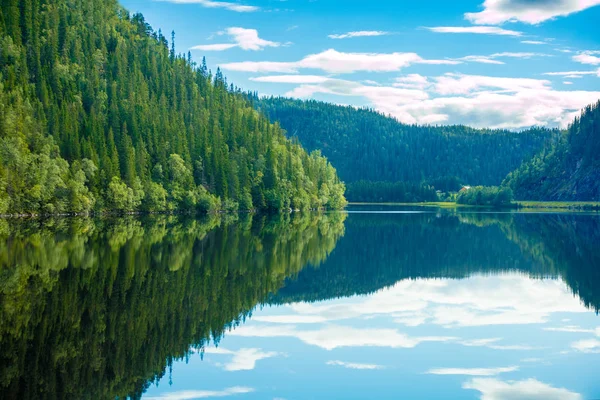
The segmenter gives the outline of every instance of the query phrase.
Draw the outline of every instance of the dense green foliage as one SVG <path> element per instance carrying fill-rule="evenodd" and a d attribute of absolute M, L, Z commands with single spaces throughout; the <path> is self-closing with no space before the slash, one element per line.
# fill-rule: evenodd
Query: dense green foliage
<path fill-rule="evenodd" d="M 229 85 L 219 70 L 213 77 L 204 63 L 199 67 L 188 58 L 178 55 L 160 31 L 155 33 L 140 14 L 132 16 L 113 0 L 0 0 L 0 212 L 50 213 L 99 210 L 132 211 L 237 209 L 339 208 L 344 205 L 344 188 L 331 165 L 319 153 L 307 154 L 298 144 L 286 139 L 279 126 L 254 110 L 239 90 Z"/>
<path fill-rule="evenodd" d="M 345 213 L 306 214 L 282 214 L 269 217 L 248 215 L 236 223 L 234 215 L 222 219 L 215 215 L 203 220 L 160 216 L 138 220 L 126 217 L 118 220 L 71 219 L 10 222 L 0 219 L 0 398 L 7 400 L 52 399 L 92 399 L 139 398 L 146 387 L 163 376 L 173 360 L 188 357 L 211 341 L 218 342 L 227 329 L 242 322 L 257 304 L 282 286 L 286 278 L 295 276 L 304 266 L 317 266 L 326 259 L 343 233 Z"/>
<path fill-rule="evenodd" d="M 394 119 L 367 109 L 359 109 L 314 101 L 303 101 L 284 98 L 260 98 L 249 96 L 256 108 L 265 112 L 273 121 L 279 121 L 290 137 L 297 137 L 302 145 L 309 150 L 319 149 L 335 166 L 342 180 L 349 184 L 362 180 L 374 182 L 384 181 L 431 185 L 442 192 L 457 191 L 463 185 L 499 185 L 507 174 L 537 153 L 550 138 L 559 132 L 542 129 L 531 129 L 525 132 L 514 132 L 502 130 L 478 130 L 462 126 L 420 126 L 403 124 Z M 348 200 L 357 200 L 349 195 Z M 354 190 L 351 195 L 359 194 Z"/>
<path fill-rule="evenodd" d="M 597 246 L 600 241 L 600 223 L 599 219 L 575 213 L 535 215 L 524 214 L 512 214 L 511 224 L 503 224 L 502 228 L 508 238 L 517 244 L 523 253 L 529 255 L 535 263 L 543 267 L 546 271 L 555 271 L 567 284 L 571 289 L 574 295 L 578 296 L 585 305 L 598 313 L 600 308 L 600 253 Z"/>
<path fill-rule="evenodd" d="M 420 213 L 395 215 L 367 213 L 351 214 L 345 223 L 345 234 L 327 260 L 318 269 L 308 268 L 303 270 L 296 279 L 291 279 L 270 301 L 274 303 L 284 303 L 304 301 L 317 301 L 344 296 L 372 293 L 404 279 L 435 278 L 463 278 L 474 275 L 500 274 L 511 271 L 517 271 L 538 278 L 561 277 L 586 306 L 597 311 L 600 307 L 600 254 L 597 249 L 600 238 L 600 219 L 578 214 L 502 213 L 453 213 L 442 211 L 438 213 Z"/>
<path fill-rule="evenodd" d="M 600 101 L 594 105 L 586 107 L 580 117 L 576 118 L 565 133 L 530 161 L 526 162 L 515 171 L 508 175 L 504 184 L 512 188 L 518 200 L 574 201 L 600 201 L 600 131 Z"/>
<path fill-rule="evenodd" d="M 429 185 L 398 182 L 374 182 L 361 180 L 353 183 L 348 184 L 347 189 L 346 196 L 356 202 L 423 202 L 438 201 L 438 196 L 434 187 Z"/>
<path fill-rule="evenodd" d="M 511 205 L 513 198 L 513 193 L 511 189 L 506 187 L 490 187 L 479 186 L 461 190 L 458 194 L 456 201 L 459 204 L 483 206 L 494 206 L 498 207 Z"/>
<path fill-rule="evenodd" d="M 337 297 L 371 293 L 394 284 L 403 279 L 432 278 L 464 278 L 473 274 L 515 270 L 519 267 L 531 271 L 539 270 L 538 266 L 527 261 L 517 246 L 507 240 L 505 234 L 494 225 L 500 220 L 507 220 L 511 216 L 507 214 L 498 215 L 434 213 L 421 213 L 394 215 L 387 214 L 363 213 L 350 215 L 346 222 L 345 235 L 326 262 L 317 269 L 307 269 L 299 274 L 297 279 L 286 284 L 271 301 L 279 302 L 315 301 Z M 372 206 L 364 209 L 373 211 Z"/>

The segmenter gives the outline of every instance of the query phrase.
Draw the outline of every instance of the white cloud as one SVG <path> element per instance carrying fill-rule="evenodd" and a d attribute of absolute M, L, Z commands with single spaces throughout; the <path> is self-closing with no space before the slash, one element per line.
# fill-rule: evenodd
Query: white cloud
<path fill-rule="evenodd" d="M 417 74 L 410 74 L 405 76 L 399 77 L 395 79 L 395 83 L 392 85 L 395 87 L 407 89 L 415 89 L 422 90 L 430 86 L 430 82 L 429 82 L 427 77 Z"/>
<path fill-rule="evenodd" d="M 215 51 L 222 51 L 237 47 L 239 46 L 236 44 L 208 44 L 206 45 L 198 45 L 191 48 L 190 50 Z"/>
<path fill-rule="evenodd" d="M 345 368 L 351 369 L 364 370 L 370 370 L 383 369 L 384 367 L 380 365 L 374 364 L 353 363 L 336 360 L 331 360 L 333 361 L 327 361 L 326 363 L 327 365 L 336 366 L 341 366 Z"/>
<path fill-rule="evenodd" d="M 500 350 L 507 350 L 522 351 L 535 350 L 540 348 L 532 346 L 519 344 L 520 345 L 515 345 L 497 344 L 502 338 L 485 338 L 483 339 L 477 339 L 465 340 L 458 342 L 464 346 L 473 347 L 486 347 L 491 349 Z"/>
<path fill-rule="evenodd" d="M 542 358 L 526 358 L 519 360 L 524 363 L 540 363 L 544 361 Z"/>
<path fill-rule="evenodd" d="M 345 96 L 361 97 L 366 99 L 377 107 L 380 112 L 387 113 L 391 113 L 397 107 L 405 106 L 411 103 L 417 103 L 425 100 L 429 98 L 428 94 L 422 90 L 398 87 L 374 86 L 364 85 L 351 81 L 336 79 L 330 79 L 320 84 L 308 85 L 302 85 L 286 93 L 286 96 L 298 98 L 309 98 L 318 93 Z"/>
<path fill-rule="evenodd" d="M 398 77 L 389 87 L 315 75 L 292 75 L 268 76 L 251 79 L 261 82 L 294 83 L 300 85 L 284 94 L 289 97 L 300 98 L 310 98 L 318 94 L 363 98 L 372 108 L 384 114 L 393 116 L 402 122 L 410 124 L 463 124 L 480 128 L 522 129 L 533 126 L 567 127 L 586 105 L 596 102 L 600 97 L 600 92 L 554 90 L 550 81 L 545 79 L 497 77 L 450 73 L 435 77 L 427 77 L 417 74 L 411 74 Z M 588 71 L 548 72 L 546 76 L 560 76 L 566 79 L 583 76 L 578 74 L 596 74 L 600 71 Z M 494 53 L 494 57 L 525 57 L 536 53 Z M 278 64 L 267 69 L 281 69 L 290 68 L 289 64 Z M 371 68 L 371 66 L 354 64 L 351 68 Z M 337 66 L 322 66 L 328 69 L 337 69 Z"/>
<path fill-rule="evenodd" d="M 594 54 L 599 54 L 600 52 L 594 51 L 584 51 L 572 57 L 572 60 L 582 64 L 593 65 L 599 65 L 600 63 L 600 57 L 595 56 Z"/>
<path fill-rule="evenodd" d="M 548 57 L 549 55 L 543 53 L 523 52 L 502 52 L 498 53 L 494 53 L 489 57 L 496 58 L 508 57 L 513 58 L 521 58 L 542 57 Z"/>
<path fill-rule="evenodd" d="M 392 287 L 381 290 L 367 297 L 348 298 L 326 303 L 296 303 L 286 306 L 289 317 L 281 322 L 300 316 L 323 319 L 329 322 L 384 315 L 402 321 L 431 323 L 447 327 L 459 327 L 519 324 L 535 324 L 547 322 L 551 314 L 564 312 L 583 313 L 588 311 L 571 293 L 567 286 L 561 281 L 530 279 L 517 274 L 510 274 L 499 277 L 487 277 L 479 276 L 471 277 L 469 281 L 424 279 L 400 281 Z M 499 349 L 532 349 L 526 344 L 509 344 L 499 343 L 499 337 L 460 342 L 464 345 L 495 347 Z M 418 101 L 409 99 L 407 105 Z"/>
<path fill-rule="evenodd" d="M 244 387 L 232 387 L 220 391 L 208 390 L 190 390 L 173 392 L 161 394 L 158 396 L 143 397 L 147 400 L 191 400 L 203 398 L 224 397 L 240 394 L 244 394 L 254 392 L 254 388 Z"/>
<path fill-rule="evenodd" d="M 595 333 L 600 330 L 600 328 L 594 329 L 587 329 L 579 327 L 580 326 L 568 325 L 570 326 L 556 327 L 548 327 L 542 328 L 546 331 L 564 332 L 571 333 Z"/>
<path fill-rule="evenodd" d="M 312 84 L 323 83 L 331 78 L 323 76 L 307 75 L 277 75 L 279 76 L 274 76 L 252 77 L 248 79 L 251 81 L 259 82 L 276 83 L 301 84 Z"/>
<path fill-rule="evenodd" d="M 596 70 L 598 71 L 573 71 L 555 72 L 551 72 L 543 73 L 543 75 L 548 76 L 559 76 L 569 78 L 580 78 L 585 75 L 598 75 L 600 78 L 600 69 Z"/>
<path fill-rule="evenodd" d="M 244 62 L 240 62 L 228 63 L 220 65 L 221 68 L 227 70 L 244 72 L 265 73 L 294 73 L 299 72 L 295 62 L 274 62 L 262 61 L 258 62 L 246 61 Z"/>
<path fill-rule="evenodd" d="M 452 33 L 485 34 L 490 35 L 513 36 L 522 36 L 522 32 L 511 30 L 504 29 L 496 27 L 486 26 L 472 26 L 466 27 L 446 26 L 441 27 L 428 27 L 428 29 L 434 32 L 441 33 Z"/>
<path fill-rule="evenodd" d="M 413 327 L 422 325 L 428 320 L 428 316 L 424 313 L 416 311 L 418 312 L 406 312 L 396 313 L 392 314 L 393 320 L 395 323 L 400 324 L 406 326 Z"/>
<path fill-rule="evenodd" d="M 542 53 L 522 52 L 503 52 L 501 53 L 495 53 L 487 56 L 481 55 L 472 55 L 460 58 L 458 60 L 470 62 L 474 62 L 490 64 L 503 64 L 505 63 L 496 59 L 499 58 L 516 58 L 527 59 L 533 57 L 543 57 L 548 55 Z"/>
<path fill-rule="evenodd" d="M 264 49 L 266 47 L 280 47 L 282 43 L 265 40 L 259 37 L 257 30 L 238 27 L 231 27 L 219 34 L 228 34 L 235 43 L 198 45 L 191 48 L 191 50 L 216 51 L 221 51 L 233 48 L 238 47 L 244 50 L 251 50 L 255 51 Z"/>
<path fill-rule="evenodd" d="M 222 364 L 224 370 L 229 371 L 252 370 L 255 368 L 257 361 L 278 356 L 282 354 L 275 352 L 265 352 L 260 349 L 254 348 L 244 348 L 234 351 L 221 348 L 211 347 L 204 350 L 204 354 L 229 355 L 233 355 L 232 359 L 229 362 Z"/>
<path fill-rule="evenodd" d="M 518 366 L 509 366 L 511 367 L 487 368 L 438 368 L 427 371 L 427 374 L 442 375 L 456 375 L 479 376 L 495 376 L 504 373 L 517 371 L 519 369 Z"/>
<path fill-rule="evenodd" d="M 564 16 L 581 11 L 594 6 L 600 4 L 600 0 L 538 0 L 534 1 L 528 0 L 486 0 L 483 4 L 484 11 L 473 13 L 466 13 L 465 18 L 471 22 L 476 24 L 487 25 L 497 25 L 507 22 L 514 22 L 518 21 L 530 24 L 537 24 L 560 16 Z"/>
<path fill-rule="evenodd" d="M 519 381 L 503 381 L 492 378 L 475 378 L 463 384 L 464 389 L 478 390 L 481 394 L 480 400 L 511 400 L 516 399 L 539 400 L 582 400 L 581 395 L 563 388 L 556 388 L 534 379 L 530 379 Z"/>
<path fill-rule="evenodd" d="M 498 89 L 510 92 L 517 92 L 525 90 L 548 90 L 551 83 L 547 80 L 543 80 L 526 78 L 514 78 L 496 77 L 473 75 L 467 75 L 450 73 L 436 78 L 435 89 L 437 93 L 444 95 L 467 94 L 484 89 Z"/>
<path fill-rule="evenodd" d="M 483 56 L 469 55 L 471 56 L 467 56 L 460 58 L 460 60 L 468 62 L 474 62 L 478 63 L 491 64 L 504 65 L 505 63 L 501 61 L 492 59 L 490 56 Z"/>
<path fill-rule="evenodd" d="M 239 4 L 239 3 L 219 1 L 207 0 L 158 0 L 178 4 L 197 4 L 207 8 L 220 8 L 238 12 L 251 12 L 258 11 L 260 7 Z"/>
<path fill-rule="evenodd" d="M 227 32 L 239 46 L 242 50 L 260 50 L 266 47 L 279 47 L 281 44 L 277 42 L 266 40 L 259 38 L 257 30 L 253 29 L 247 29 L 239 27 L 232 27 L 227 29 L 226 33 Z"/>
<path fill-rule="evenodd" d="M 431 123 L 462 124 L 480 128 L 519 129 L 535 126 L 560 127 L 565 129 L 575 116 L 579 115 L 581 109 L 589 104 L 594 103 L 600 98 L 600 92 L 582 91 L 560 91 L 551 89 L 545 82 L 533 80 L 513 81 L 509 78 L 501 79 L 469 79 L 444 76 L 435 83 L 435 89 L 447 94 L 441 96 L 412 102 L 408 104 L 396 103 L 390 99 L 374 99 L 373 105 L 377 110 L 394 116 L 402 122 L 425 124 Z M 466 92 L 461 83 L 469 84 L 472 92 Z M 504 87 L 500 90 L 481 90 L 488 87 Z M 477 316 L 469 313 L 465 318 Z M 507 314 L 507 318 L 512 319 L 511 314 Z M 447 96 L 452 93 L 459 94 Z"/>
<path fill-rule="evenodd" d="M 328 35 L 329 38 L 334 39 L 343 39 L 359 37 L 369 37 L 389 35 L 389 32 L 381 31 L 354 31 L 352 32 L 348 32 L 344 34 L 334 34 Z"/>
<path fill-rule="evenodd" d="M 586 353 L 600 353 L 600 340 L 594 339 L 587 339 L 583 340 L 580 340 L 573 343 L 571 345 L 572 348 L 581 352 Z"/>
<path fill-rule="evenodd" d="M 482 339 L 475 339 L 465 340 L 460 343 L 466 346 L 478 347 L 483 346 L 487 346 L 500 340 L 502 340 L 499 338 L 486 338 Z"/>
<path fill-rule="evenodd" d="M 382 72 L 394 72 L 414 64 L 438 64 L 455 65 L 461 62 L 453 60 L 430 60 L 424 59 L 415 53 L 351 53 L 339 52 L 333 49 L 329 49 L 320 53 L 309 55 L 298 61 L 292 62 L 255 62 L 251 61 L 221 64 L 222 69 L 237 71 L 263 73 L 267 72 L 284 73 L 295 73 L 302 69 L 317 69 L 332 73 L 351 73 L 359 71 Z"/>
<path fill-rule="evenodd" d="M 230 335 L 246 337 L 294 337 L 307 344 L 330 350 L 343 347 L 378 347 L 401 348 L 412 348 L 424 342 L 444 342 L 455 340 L 455 338 L 442 336 L 412 337 L 393 329 L 362 329 L 337 325 L 326 325 L 319 329 L 307 330 L 300 330 L 292 325 L 269 325 L 253 326 L 245 325 L 235 329 Z"/>
<path fill-rule="evenodd" d="M 542 45 L 549 44 L 543 41 L 529 40 L 524 40 L 520 42 L 524 44 L 538 45 Z"/>

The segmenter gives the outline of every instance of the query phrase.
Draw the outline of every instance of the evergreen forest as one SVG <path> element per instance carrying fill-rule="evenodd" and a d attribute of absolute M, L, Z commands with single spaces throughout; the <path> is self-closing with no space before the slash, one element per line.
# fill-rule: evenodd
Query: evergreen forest
<path fill-rule="evenodd" d="M 13 213 L 52 214 L 71 212 L 114 211 L 163 211 L 268 210 L 337 208 L 345 206 L 344 187 L 331 164 L 318 152 L 306 153 L 297 142 L 286 139 L 281 128 L 253 109 L 239 89 L 228 83 L 221 71 L 210 72 L 204 62 L 197 66 L 188 55 L 177 53 L 175 35 L 154 31 L 141 14 L 132 15 L 114 0 L 0 0 L 0 214 Z"/>
<path fill-rule="evenodd" d="M 348 200 L 353 201 L 429 201 L 435 192 L 457 192 L 463 185 L 478 186 L 499 186 L 507 175 L 541 151 L 547 143 L 560 135 L 560 131 L 540 128 L 534 128 L 521 132 L 502 130 L 475 129 L 464 126 L 445 126 L 407 125 L 373 110 L 337 105 L 311 100 L 305 101 L 279 97 L 260 98 L 254 94 L 249 94 L 249 98 L 257 109 L 261 110 L 274 121 L 278 121 L 291 138 L 297 138 L 302 145 L 309 150 L 320 150 L 332 163 L 348 187 Z"/>
<path fill-rule="evenodd" d="M 504 185 L 512 189 L 517 199 L 524 200 L 569 201 L 600 201 L 600 134 L 600 101 L 593 105 L 590 105 L 584 109 L 580 117 L 576 118 L 566 131 L 534 157 L 507 176 Z"/>

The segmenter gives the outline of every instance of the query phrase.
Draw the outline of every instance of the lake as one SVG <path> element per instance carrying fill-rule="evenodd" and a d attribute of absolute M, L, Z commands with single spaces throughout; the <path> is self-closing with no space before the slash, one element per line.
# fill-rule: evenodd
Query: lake
<path fill-rule="evenodd" d="M 352 206 L 345 212 L 320 214 L 213 216 L 195 219 L 178 216 L 42 220 L 0 220 L 0 399 L 92 399 L 133 398 L 171 400 L 211 398 L 294 400 L 299 399 L 600 399 L 600 249 L 600 213 L 533 213 L 389 206 Z"/>

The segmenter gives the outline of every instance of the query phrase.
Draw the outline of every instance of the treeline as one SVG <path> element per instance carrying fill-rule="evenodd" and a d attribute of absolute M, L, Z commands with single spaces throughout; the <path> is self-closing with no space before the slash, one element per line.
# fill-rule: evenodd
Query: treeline
<path fill-rule="evenodd" d="M 291 280 L 269 300 L 276 304 L 307 301 L 319 301 L 339 297 L 372 293 L 406 279 L 435 278 L 449 278 L 460 279 L 471 276 L 501 275 L 508 272 L 518 272 L 534 278 L 561 277 L 573 292 L 589 309 L 600 310 L 600 254 L 597 249 L 600 238 L 600 219 L 575 213 L 559 214 L 525 213 L 417 213 L 395 218 L 387 214 L 354 214 L 347 219 L 344 237 L 329 258 L 318 269 L 304 268 L 295 280 Z"/>
<path fill-rule="evenodd" d="M 406 279 L 439 278 L 461 279 L 474 275 L 485 275 L 517 271 L 541 277 L 551 275 L 545 264 L 534 262 L 513 243 L 507 237 L 497 225 L 511 223 L 512 215 L 506 213 L 496 214 L 442 213 L 417 213 L 400 215 L 365 213 L 353 214 L 347 219 L 344 237 L 329 258 L 317 269 L 308 268 L 301 271 L 297 279 L 288 283 L 273 297 L 272 302 L 281 303 L 308 301 L 321 301 L 327 299 L 372 293 Z"/>
<path fill-rule="evenodd" d="M 338 208 L 344 205 L 344 187 L 330 163 L 318 153 L 307 154 L 300 145 L 286 139 L 281 128 L 253 109 L 245 97 L 218 70 L 213 76 L 204 63 L 196 65 L 190 57 L 176 53 L 174 33 L 169 41 L 160 31 L 154 32 L 140 14 L 131 15 L 114 0 L 0 0 L 0 213 L 49 213 L 98 211 L 169 210 L 207 211 L 217 209 L 279 209 Z"/>
<path fill-rule="evenodd" d="M 540 151 L 546 142 L 559 135 L 559 131 L 536 128 L 521 133 L 503 130 L 478 130 L 463 126 L 430 126 L 408 125 L 371 110 L 335 105 L 311 100 L 305 101 L 277 97 L 261 98 L 249 93 L 249 98 L 256 108 L 264 112 L 274 121 L 279 121 L 289 137 L 298 139 L 303 146 L 310 150 L 319 149 L 335 166 L 341 178 L 348 184 L 359 181 L 382 182 L 380 181 L 433 185 L 435 189 L 443 192 L 456 191 L 463 185 L 500 185 L 507 174 Z M 356 201 L 350 194 L 349 200 Z"/>
<path fill-rule="evenodd" d="M 467 189 L 464 189 L 459 192 L 456 199 L 457 204 L 461 204 L 483 206 L 492 206 L 496 207 L 509 206 L 511 205 L 514 197 L 512 190 L 507 187 L 490 187 L 478 186 Z"/>
<path fill-rule="evenodd" d="M 7 400 L 72 399 L 140 399 L 147 386 L 163 377 L 174 360 L 193 356 L 205 346 L 219 341 L 225 332 L 245 319 L 257 304 L 282 287 L 286 278 L 293 278 L 307 265 L 317 266 L 327 258 L 343 234 L 345 214 L 341 213 L 306 214 L 245 215 L 238 222 L 237 215 L 184 219 L 174 216 L 153 216 L 142 221 L 130 218 L 35 220 L 12 225 L 0 219 L 0 378 L 0 398 Z"/>
<path fill-rule="evenodd" d="M 546 276 L 556 271 L 572 292 L 576 296 L 589 308 L 594 310 L 598 314 L 600 310 L 600 292 L 598 288 L 600 284 L 600 254 L 597 249 L 600 241 L 600 219 L 576 213 L 537 214 L 520 213 L 511 215 L 512 224 L 503 226 L 506 236 L 520 247 L 524 254 L 529 254 L 533 262 L 547 270 Z"/>
<path fill-rule="evenodd" d="M 361 180 L 361 181 L 350 183 L 347 187 L 346 196 L 354 202 L 427 202 L 438 201 L 438 196 L 434 187 L 429 185 L 398 182 L 374 182 Z"/>
<path fill-rule="evenodd" d="M 531 160 L 522 164 L 519 168 L 507 176 L 504 185 L 512 188 L 518 200 L 576 201 L 600 201 L 600 135 L 600 101 L 585 108 L 580 117 L 576 118 L 565 133 L 560 136 Z"/>

